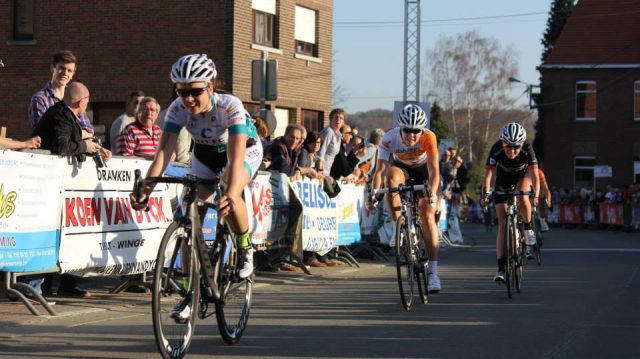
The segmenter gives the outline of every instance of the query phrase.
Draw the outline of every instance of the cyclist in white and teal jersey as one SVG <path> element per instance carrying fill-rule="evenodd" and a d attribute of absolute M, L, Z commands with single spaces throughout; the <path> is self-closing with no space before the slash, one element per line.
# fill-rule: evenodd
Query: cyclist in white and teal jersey
<path fill-rule="evenodd" d="M 252 121 L 240 100 L 235 96 L 213 92 L 216 75 L 215 63 L 204 54 L 192 54 L 181 57 L 172 65 L 171 78 L 176 85 L 176 91 L 179 96 L 168 108 L 163 131 L 155 157 L 147 173 L 147 177 L 159 176 L 163 173 L 176 149 L 178 134 L 182 127 L 186 127 L 193 137 L 195 144 L 189 172 L 200 178 L 212 178 L 220 173 L 227 191 L 218 201 L 218 216 L 224 218 L 235 235 L 239 251 L 238 276 L 247 279 L 253 272 L 253 251 L 250 243 L 248 219 L 246 204 L 242 196 L 244 188 L 255 175 L 262 159 L 263 150 Z M 211 189 L 202 187 L 198 189 L 200 199 L 211 199 Z M 153 190 L 153 186 L 147 186 L 144 191 L 143 202 Z M 137 209 L 146 207 L 146 203 L 136 203 L 132 196 L 132 205 Z"/>

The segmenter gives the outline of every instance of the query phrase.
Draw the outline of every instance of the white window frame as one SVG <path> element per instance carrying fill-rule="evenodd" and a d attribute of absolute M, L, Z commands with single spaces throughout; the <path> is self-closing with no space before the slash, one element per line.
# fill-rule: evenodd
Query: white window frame
<path fill-rule="evenodd" d="M 253 12 L 252 16 L 253 34 L 253 43 L 252 48 L 259 47 L 267 49 L 274 49 L 278 47 L 277 30 L 276 32 L 277 24 L 277 0 L 252 0 L 252 8 Z M 261 18 L 268 22 L 270 21 L 270 26 L 262 26 L 260 30 L 271 30 L 270 32 L 264 31 L 263 37 L 270 38 L 270 41 L 256 42 L 257 29 L 257 20 Z"/>
<path fill-rule="evenodd" d="M 594 183 L 593 170 L 595 166 L 596 157 L 594 156 L 575 156 L 573 162 L 573 188 L 577 190 L 576 184 L 576 180 L 577 176 L 576 174 L 577 170 L 591 170 L 592 172 L 592 183 Z M 594 165 L 590 166 L 580 166 L 576 165 L 577 160 L 593 160 Z"/>
<path fill-rule="evenodd" d="M 597 115 L 597 82 L 590 80 L 583 81 L 576 81 L 575 88 L 575 105 L 574 103 L 575 119 L 576 121 L 587 122 L 595 122 Z M 595 109 L 596 113 L 596 117 L 578 117 L 578 100 L 579 94 L 593 94 L 596 99 L 596 107 Z M 581 84 L 594 84 L 595 88 L 593 91 L 589 90 L 578 90 L 578 86 Z"/>
<path fill-rule="evenodd" d="M 294 32 L 295 48 L 294 52 L 297 56 L 299 54 L 313 57 L 319 57 L 318 40 L 318 26 L 317 28 L 318 11 L 298 5 L 295 6 L 295 23 Z M 299 52 L 298 42 L 311 48 L 311 52 Z"/>

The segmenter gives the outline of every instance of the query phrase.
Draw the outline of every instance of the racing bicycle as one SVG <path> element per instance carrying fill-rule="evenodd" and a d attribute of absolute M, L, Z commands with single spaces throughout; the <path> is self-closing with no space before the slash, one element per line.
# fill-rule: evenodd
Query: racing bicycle
<path fill-rule="evenodd" d="M 144 185 L 156 183 L 174 183 L 183 185 L 186 191 L 180 211 L 176 211 L 175 218 L 163 235 L 156 259 L 156 264 L 153 277 L 152 298 L 152 313 L 154 332 L 157 346 L 163 358 L 168 359 L 182 358 L 186 354 L 195 332 L 196 316 L 200 319 L 205 319 L 215 314 L 219 331 L 226 344 L 235 344 L 240 340 L 247 325 L 251 303 L 253 282 L 252 278 L 240 279 L 237 274 L 237 249 L 234 237 L 222 220 L 218 220 L 215 239 L 211 245 L 207 245 L 203 236 L 199 209 L 215 209 L 217 200 L 221 195 L 220 178 L 208 179 L 201 179 L 191 175 L 180 177 L 149 177 L 141 180 L 140 170 L 135 170 L 134 195 L 139 203 Z M 197 198 L 197 185 L 214 186 L 214 202 L 207 202 Z"/>
<path fill-rule="evenodd" d="M 418 192 L 429 193 L 428 184 L 414 185 L 409 184 L 375 190 L 372 196 L 377 196 L 388 193 L 399 192 L 401 201 L 400 215 L 396 222 L 396 229 L 395 238 L 397 279 L 402 305 L 407 312 L 411 310 L 415 293 L 415 284 L 417 284 L 417 292 L 423 304 L 428 303 L 428 252 L 425 247 L 424 238 L 418 207 Z"/>
<path fill-rule="evenodd" d="M 523 273 L 525 251 L 524 227 L 521 219 L 518 213 L 517 201 L 516 196 L 531 196 L 534 191 L 524 191 L 516 190 L 514 185 L 503 191 L 497 189 L 493 194 L 506 195 L 507 199 L 507 207 L 505 215 L 505 229 L 503 239 L 503 257 L 505 261 L 505 282 L 508 296 L 511 300 L 513 291 L 520 293 Z"/>

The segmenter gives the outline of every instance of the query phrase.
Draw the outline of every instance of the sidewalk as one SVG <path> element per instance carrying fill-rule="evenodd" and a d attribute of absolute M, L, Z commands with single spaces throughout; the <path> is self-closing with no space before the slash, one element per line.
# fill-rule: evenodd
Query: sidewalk
<path fill-rule="evenodd" d="M 90 291 L 92 296 L 88 298 L 53 296 L 47 298 L 57 304 L 51 306 L 57 315 L 52 317 L 40 303 L 30 301 L 41 315 L 33 315 L 21 301 L 11 301 L 0 293 L 0 326 L 4 327 L 33 324 L 43 321 L 54 320 L 58 318 L 81 315 L 89 315 L 93 313 L 110 310 L 120 307 L 128 307 L 140 305 L 151 308 L 151 294 L 121 292 L 117 294 L 109 293 L 119 282 L 119 277 L 93 277 L 81 279 L 81 287 Z M 359 270 L 344 264 L 338 267 L 311 268 L 312 275 L 308 275 L 301 272 L 256 272 L 254 290 L 258 290 L 264 286 L 279 284 L 295 283 L 304 280 L 324 277 L 347 270 Z M 374 265 L 378 265 L 382 262 L 378 262 Z"/>
<path fill-rule="evenodd" d="M 92 293 L 91 298 L 85 298 L 53 296 L 48 299 L 57 303 L 52 307 L 58 316 L 51 316 L 41 304 L 32 301 L 33 306 L 40 312 L 39 316 L 33 315 L 21 301 L 13 302 L 0 294 L 0 325 L 4 327 L 34 323 L 64 317 L 80 315 L 89 315 L 96 312 L 110 310 L 114 308 L 142 305 L 150 308 L 151 294 L 121 292 L 117 294 L 109 293 L 119 282 L 119 277 L 92 277 L 81 279 L 81 286 Z M 357 272 L 358 268 L 349 266 L 343 263 L 340 267 L 327 267 L 311 268 L 312 275 L 308 275 L 301 272 L 268 272 L 264 271 L 256 272 L 255 284 L 254 289 L 258 290 L 263 286 L 291 283 L 293 286 L 297 282 L 310 279 L 316 279 L 336 275 L 341 275 L 347 272 Z M 483 225 L 471 224 L 460 224 L 465 244 L 458 244 L 451 248 L 443 249 L 443 253 L 456 248 L 465 248 L 478 245 L 492 245 L 495 238 L 495 227 L 493 233 L 486 233 Z M 389 256 L 390 262 L 384 262 L 373 260 L 357 259 L 362 267 L 385 265 L 394 265 L 393 257 Z"/>

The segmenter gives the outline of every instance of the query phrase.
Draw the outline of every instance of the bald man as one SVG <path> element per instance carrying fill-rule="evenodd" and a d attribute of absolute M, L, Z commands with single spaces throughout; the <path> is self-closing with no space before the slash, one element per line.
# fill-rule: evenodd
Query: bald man
<path fill-rule="evenodd" d="M 86 86 L 77 82 L 70 83 L 65 92 L 63 100 L 50 107 L 44 114 L 41 120 L 36 126 L 33 136 L 40 136 L 42 140 L 41 148 L 49 150 L 54 154 L 62 156 L 76 156 L 80 159 L 84 158 L 83 154 L 92 154 L 99 152 L 104 161 L 110 160 L 111 152 L 103 148 L 90 137 L 83 133 L 80 123 L 80 119 L 86 111 L 89 102 L 90 94 Z"/>

